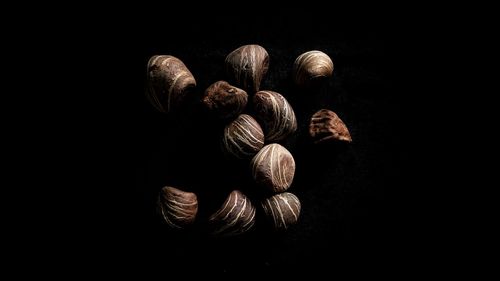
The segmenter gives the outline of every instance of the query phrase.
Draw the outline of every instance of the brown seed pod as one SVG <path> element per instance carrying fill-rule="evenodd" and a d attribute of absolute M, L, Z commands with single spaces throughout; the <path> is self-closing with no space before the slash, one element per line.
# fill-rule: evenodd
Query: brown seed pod
<path fill-rule="evenodd" d="M 162 216 L 168 225 L 173 228 L 184 228 L 194 222 L 198 209 L 198 203 L 196 194 L 190 192 L 186 192 L 173 187 L 165 186 L 161 190 L 159 194 L 159 201 L 158 199 L 159 210 Z"/>
<path fill-rule="evenodd" d="M 295 170 L 295 162 L 293 157 L 289 151 L 283 146 L 274 143 L 264 146 L 254 157 L 251 162 L 252 175 L 257 184 L 264 187 L 273 192 L 277 193 L 282 192 L 288 189 L 293 181 Z"/>
<path fill-rule="evenodd" d="M 332 111 L 325 109 L 321 109 L 312 116 L 309 128 L 310 135 L 316 143 L 322 143 L 326 141 L 335 141 L 352 142 L 352 139 L 348 130 L 344 122 Z"/>
<path fill-rule="evenodd" d="M 266 50 L 262 47 L 258 45 L 244 45 L 231 52 L 225 59 L 226 70 L 231 79 L 234 79 L 236 85 L 247 91 L 247 93 L 252 94 L 259 90 L 261 82 L 269 67 L 269 56 Z"/>
<path fill-rule="evenodd" d="M 311 86 L 313 84 L 317 83 L 325 78 L 331 77 L 334 69 L 334 65 L 330 57 L 324 53 L 320 51 L 310 51 L 300 55 L 295 61 L 293 67 L 293 75 L 295 82 L 298 86 L 305 87 Z"/>
<path fill-rule="evenodd" d="M 209 86 L 206 90 L 202 102 L 205 107 L 211 115 L 218 119 L 231 119 L 235 117 L 245 109 L 248 99 L 247 93 L 243 90 L 231 85 L 225 81 L 218 81 Z"/>
<path fill-rule="evenodd" d="M 225 128 L 222 142 L 223 150 L 239 159 L 243 159 L 250 158 L 256 154 L 264 145 L 264 135 L 260 125 L 254 118 L 246 114 L 241 114 Z"/>
<path fill-rule="evenodd" d="M 232 236 L 245 233 L 251 229 L 255 223 L 255 214 L 256 210 L 248 198 L 240 190 L 234 190 L 229 195 L 219 210 L 209 217 L 209 222 L 212 228 L 212 234 L 219 236 Z"/>
<path fill-rule="evenodd" d="M 196 85 L 195 79 L 191 73 L 181 60 L 173 56 L 167 55 L 155 55 L 149 59 L 147 70 L 147 77 L 148 89 L 146 92 L 148 98 L 154 107 L 161 112 L 167 113 L 175 110 L 180 106 Z"/>
<path fill-rule="evenodd" d="M 268 221 L 270 221 L 275 230 L 286 230 L 290 226 L 296 224 L 299 218 L 301 209 L 301 204 L 297 196 L 294 195 L 294 194 L 287 192 L 276 194 L 268 198 L 264 199 L 261 203 Z"/>
<path fill-rule="evenodd" d="M 281 94 L 271 91 L 260 91 L 255 94 L 253 100 L 254 108 L 257 120 L 262 124 L 266 142 L 277 142 L 282 140 L 296 131 L 297 125 L 295 114 L 291 106 Z"/>

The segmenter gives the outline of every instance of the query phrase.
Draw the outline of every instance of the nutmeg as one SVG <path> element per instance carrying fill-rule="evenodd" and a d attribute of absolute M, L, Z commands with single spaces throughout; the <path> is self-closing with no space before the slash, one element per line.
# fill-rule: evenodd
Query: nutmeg
<path fill-rule="evenodd" d="M 245 109 L 248 99 L 247 93 L 243 90 L 231 85 L 225 81 L 217 81 L 208 87 L 205 92 L 202 102 L 205 107 L 211 115 L 218 119 L 230 119 L 235 117 Z"/>
<path fill-rule="evenodd" d="M 301 204 L 297 196 L 294 195 L 294 194 L 287 192 L 277 194 L 265 199 L 261 202 L 264 212 L 269 222 L 271 223 L 275 230 L 285 230 L 292 225 L 296 224 L 299 218 L 301 209 Z"/>
<path fill-rule="evenodd" d="M 223 150 L 228 153 L 240 159 L 250 158 L 256 154 L 264 145 L 264 135 L 260 125 L 254 118 L 246 114 L 241 114 L 225 128 L 222 143 Z"/>
<path fill-rule="evenodd" d="M 252 175 L 254 180 L 258 185 L 262 186 L 275 193 L 282 192 L 288 189 L 293 181 L 295 170 L 295 162 L 293 157 L 287 149 L 279 144 L 273 144 L 265 145 L 254 157 L 251 162 Z"/>
<path fill-rule="evenodd" d="M 262 124 L 266 142 L 277 142 L 282 140 L 296 131 L 297 125 L 295 114 L 291 106 L 285 98 L 279 93 L 272 91 L 260 91 L 255 94 L 253 101 L 256 119 Z"/>
<path fill-rule="evenodd" d="M 310 51 L 300 55 L 295 61 L 293 67 L 293 76 L 296 84 L 302 87 L 307 87 L 312 85 L 320 81 L 325 78 L 333 76 L 334 65 L 330 57 L 326 54 L 320 51 Z"/>
<path fill-rule="evenodd" d="M 149 59 L 147 70 L 147 78 L 148 88 L 146 94 L 152 105 L 161 112 L 167 113 L 175 110 L 180 106 L 196 85 L 195 79 L 191 73 L 181 60 L 173 56 L 167 55 L 155 55 Z"/>
<path fill-rule="evenodd" d="M 166 223 L 173 228 L 184 228 L 194 222 L 198 209 L 198 203 L 196 194 L 190 192 L 186 192 L 173 187 L 165 186 L 160 190 L 158 203 L 160 212 Z"/>
<path fill-rule="evenodd" d="M 250 230 L 254 226 L 255 220 L 255 214 L 256 210 L 248 198 L 240 190 L 234 190 L 229 195 L 219 210 L 209 217 L 209 223 L 212 228 L 212 234 L 219 236 L 232 236 L 244 233 Z"/>
<path fill-rule="evenodd" d="M 336 113 L 327 109 L 321 109 L 312 116 L 309 127 L 309 132 L 315 143 L 322 143 L 326 141 L 332 141 L 353 142 L 351 137 L 348 129 L 344 122 L 340 119 Z"/>
<path fill-rule="evenodd" d="M 258 91 L 264 76 L 267 73 L 269 65 L 269 56 L 266 50 L 261 46 L 253 44 L 254 45 L 244 45 L 231 52 L 225 59 L 226 70 L 229 76 L 235 81 L 236 85 L 247 91 L 247 93 L 252 94 Z"/>

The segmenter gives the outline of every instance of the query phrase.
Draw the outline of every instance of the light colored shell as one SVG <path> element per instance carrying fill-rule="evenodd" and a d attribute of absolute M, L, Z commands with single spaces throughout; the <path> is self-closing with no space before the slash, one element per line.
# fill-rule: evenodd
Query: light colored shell
<path fill-rule="evenodd" d="M 249 199 L 239 190 L 234 190 L 229 195 L 220 209 L 209 218 L 209 222 L 212 227 L 212 235 L 221 236 L 232 236 L 242 234 L 250 230 L 255 225 L 255 214 L 256 210 Z"/>
<path fill-rule="evenodd" d="M 295 162 L 293 157 L 289 151 L 283 146 L 274 143 L 264 146 L 254 157 L 251 162 L 252 175 L 257 184 L 266 188 L 271 191 L 276 193 L 285 191 L 289 188 L 293 180 L 295 171 Z"/>
<path fill-rule="evenodd" d="M 208 87 L 205 92 L 204 96 L 202 100 L 203 105 L 207 108 L 210 114 L 218 119 L 230 119 L 235 117 L 243 111 L 247 105 L 248 97 L 247 93 L 243 90 L 231 85 L 225 81 L 217 81 Z"/>
<path fill-rule="evenodd" d="M 316 79 L 321 78 L 331 77 L 334 69 L 334 65 L 330 57 L 326 54 L 320 51 L 310 51 L 300 55 L 294 62 L 293 71 L 293 76 L 296 84 L 300 86 L 309 86 L 312 81 Z"/>
<path fill-rule="evenodd" d="M 258 122 L 252 117 L 246 114 L 241 114 L 225 128 L 222 143 L 224 151 L 238 158 L 243 159 L 250 158 L 256 154 L 264 145 L 264 134 Z"/>
<path fill-rule="evenodd" d="M 155 55 L 149 59 L 147 70 L 147 77 L 148 89 L 146 93 L 148 98 L 154 107 L 161 112 L 170 112 L 180 105 L 190 90 L 196 86 L 196 82 L 195 79 L 189 70 L 180 59 L 169 55 Z"/>
<path fill-rule="evenodd" d="M 259 90 L 263 77 L 267 73 L 269 65 L 269 56 L 266 50 L 261 46 L 253 44 L 254 45 L 244 45 L 231 52 L 225 59 L 226 70 L 228 74 L 235 82 L 237 86 L 242 88 L 247 91 L 247 93 L 252 94 Z"/>
<path fill-rule="evenodd" d="M 173 228 L 183 228 L 193 223 L 194 223 L 198 209 L 198 203 L 196 194 L 190 192 L 186 192 L 173 187 L 164 186 L 160 191 L 158 203 L 161 214 L 167 224 Z"/>
<path fill-rule="evenodd" d="M 265 135 L 266 142 L 277 142 L 284 139 L 296 131 L 297 127 L 297 122 L 293 109 L 286 99 L 279 93 L 272 91 L 258 91 L 254 97 L 253 102 L 257 120 L 262 124 Z"/>
<path fill-rule="evenodd" d="M 310 123 L 309 130 L 310 136 L 314 139 L 315 143 L 321 143 L 327 141 L 335 141 L 352 142 L 352 139 L 348 129 L 344 122 L 340 119 L 336 113 L 327 109 L 321 109 L 312 116 Z"/>
<path fill-rule="evenodd" d="M 297 196 L 294 195 L 294 194 L 287 192 L 277 194 L 265 199 L 261 203 L 265 214 L 269 221 L 271 221 L 273 226 L 276 230 L 285 230 L 292 225 L 296 224 L 299 218 L 301 209 L 301 204 Z"/>

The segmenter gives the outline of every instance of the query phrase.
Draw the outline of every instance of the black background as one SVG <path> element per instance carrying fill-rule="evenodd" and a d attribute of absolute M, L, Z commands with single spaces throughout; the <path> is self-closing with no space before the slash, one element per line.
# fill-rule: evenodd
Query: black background
<path fill-rule="evenodd" d="M 77 143 L 65 149 L 69 158 L 82 155 L 86 161 L 68 168 L 68 182 L 78 180 L 77 197 L 87 198 L 75 208 L 71 201 L 64 205 L 74 210 L 66 221 L 77 235 L 68 251 L 90 253 L 89 265 L 123 274 L 136 270 L 147 273 L 182 272 L 221 274 L 245 272 L 250 268 L 252 273 L 294 271 L 313 272 L 386 272 L 402 264 L 408 242 L 403 235 L 408 220 L 402 207 L 407 199 L 399 197 L 402 184 L 403 160 L 407 152 L 403 142 L 403 102 L 397 88 L 401 61 L 405 56 L 393 18 L 376 11 L 344 13 L 340 10 L 307 12 L 300 9 L 282 9 L 278 12 L 240 13 L 217 11 L 198 17 L 185 13 L 167 17 L 156 11 L 148 11 L 150 20 L 113 21 L 91 30 L 97 31 L 75 41 L 86 41 L 82 57 L 90 65 L 84 76 L 71 81 L 80 86 L 75 95 L 80 106 L 71 109 L 71 115 L 76 115 L 69 138 L 77 139 Z M 201 216 L 208 214 L 211 207 L 218 206 L 232 185 L 249 185 L 244 176 L 245 164 L 228 162 L 219 154 L 218 135 L 222 127 L 193 119 L 180 121 L 154 111 L 144 96 L 147 60 L 154 54 L 170 54 L 182 59 L 196 78 L 199 92 L 215 81 L 226 78 L 223 68 L 224 58 L 231 51 L 244 44 L 260 44 L 270 54 L 270 68 L 261 88 L 280 92 L 288 99 L 297 114 L 300 130 L 284 144 L 294 155 L 297 166 L 294 182 L 290 189 L 302 202 L 301 218 L 297 226 L 284 234 L 276 235 L 259 229 L 254 233 L 233 239 L 211 239 L 194 231 L 177 233 L 169 230 L 156 212 L 156 196 L 162 185 L 175 185 L 198 192 L 207 204 Z M 289 76 L 294 59 L 303 52 L 316 49 L 328 53 L 335 65 L 334 75 L 323 90 L 302 92 L 294 88 Z M 353 144 L 318 147 L 309 144 L 306 133 L 310 115 L 321 108 L 327 108 L 337 112 L 351 131 Z"/>

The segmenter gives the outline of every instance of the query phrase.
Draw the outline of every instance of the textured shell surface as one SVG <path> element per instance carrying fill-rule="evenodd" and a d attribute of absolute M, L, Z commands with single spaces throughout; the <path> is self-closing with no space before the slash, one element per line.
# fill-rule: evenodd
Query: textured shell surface
<path fill-rule="evenodd" d="M 234 80 L 237 86 L 242 88 L 247 91 L 247 93 L 252 94 L 258 91 L 262 81 L 269 68 L 269 56 L 266 50 L 261 45 L 251 44 L 239 47 L 226 56 L 226 60 L 225 58 L 226 71 L 230 77 Z"/>
<path fill-rule="evenodd" d="M 192 88 L 196 87 L 196 81 L 192 74 L 181 60 L 171 55 L 156 55 L 151 57 L 147 66 L 147 80 L 148 88 L 146 92 L 147 96 L 151 103 L 158 111 L 167 113 L 176 109 L 181 104 Z"/>
<path fill-rule="evenodd" d="M 183 228 L 193 223 L 194 223 L 198 209 L 198 201 L 195 193 L 187 192 L 181 190 L 170 186 L 165 186 L 160 191 L 158 204 L 161 214 L 166 223 L 173 228 Z"/>
<path fill-rule="evenodd" d="M 321 143 L 329 141 L 333 141 L 352 142 L 352 138 L 348 129 L 344 122 L 340 119 L 336 113 L 330 110 L 326 109 L 322 109 L 312 115 L 309 127 L 309 134 L 313 139 L 315 143 Z"/>
<path fill-rule="evenodd" d="M 222 143 L 224 151 L 238 158 L 243 159 L 250 158 L 256 154 L 264 145 L 264 135 L 260 125 L 254 118 L 246 114 L 242 114 L 225 127 Z"/>
<path fill-rule="evenodd" d="M 282 140 L 294 133 L 297 129 L 297 123 L 295 114 L 292 107 L 285 98 L 285 97 L 278 93 L 273 91 L 258 91 L 253 98 L 254 109 L 256 118 L 263 126 L 266 142 L 277 142 Z"/>
<path fill-rule="evenodd" d="M 279 144 L 274 143 L 265 146 L 255 155 L 251 162 L 252 177 L 258 185 L 262 186 L 275 193 L 282 192 L 288 189 L 292 183 L 295 172 L 295 162 L 291 153 L 284 147 Z"/>
<path fill-rule="evenodd" d="M 210 216 L 209 221 L 212 227 L 212 230 L 211 234 L 217 236 L 232 236 L 242 234 L 252 229 L 255 223 L 255 216 L 256 210 L 247 196 L 238 190 L 234 190 L 229 195 L 219 210 Z"/>
<path fill-rule="evenodd" d="M 292 225 L 296 224 L 299 218 L 301 210 L 301 205 L 300 200 L 294 194 L 287 192 L 277 194 L 265 199 L 261 203 L 262 207 L 266 216 L 276 230 L 286 230 Z"/>
<path fill-rule="evenodd" d="M 233 86 L 225 81 L 217 81 L 209 86 L 206 90 L 202 102 L 203 104 L 213 116 L 219 119 L 230 119 L 235 117 L 243 111 L 247 105 L 248 97 L 247 93 L 243 90 Z"/>
<path fill-rule="evenodd" d="M 320 51 L 315 50 L 306 52 L 297 57 L 294 63 L 293 68 L 293 76 L 295 81 L 297 85 L 302 86 L 308 86 L 314 79 L 330 77 L 333 75 L 334 66 L 333 62 L 330 57 L 326 54 Z"/>

